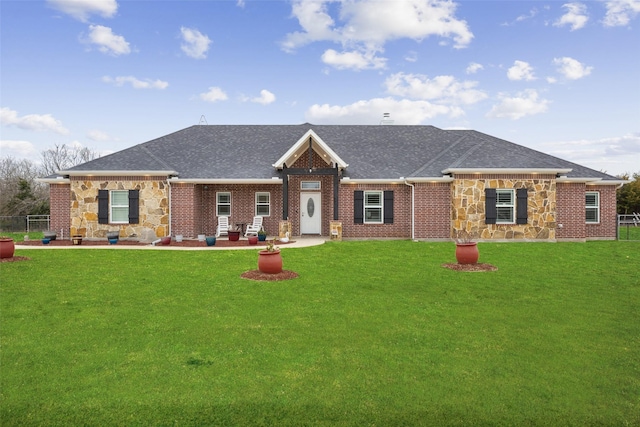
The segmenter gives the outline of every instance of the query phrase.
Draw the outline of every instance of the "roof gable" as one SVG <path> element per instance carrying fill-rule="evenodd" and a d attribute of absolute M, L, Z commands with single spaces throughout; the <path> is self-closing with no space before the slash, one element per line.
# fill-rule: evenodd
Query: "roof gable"
<path fill-rule="evenodd" d="M 320 157 L 327 165 L 334 164 L 340 169 L 346 169 L 348 164 L 341 159 L 314 131 L 310 129 L 294 144 L 289 149 L 286 153 L 279 158 L 272 166 L 278 169 L 283 169 L 285 165 L 290 166 L 297 160 L 307 152 L 310 148 L 317 153 Z"/>

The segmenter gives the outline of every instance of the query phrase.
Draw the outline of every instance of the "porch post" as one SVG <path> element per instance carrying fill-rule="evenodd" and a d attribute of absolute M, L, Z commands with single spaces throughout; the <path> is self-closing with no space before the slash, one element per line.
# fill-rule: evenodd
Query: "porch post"
<path fill-rule="evenodd" d="M 333 193 L 334 197 L 333 210 L 333 219 L 338 221 L 339 217 L 339 211 L 338 213 L 339 205 L 339 172 L 337 164 L 336 165 L 335 174 L 333 178 Z"/>
<path fill-rule="evenodd" d="M 283 208 L 282 219 L 284 220 L 288 220 L 288 173 L 286 164 L 285 164 L 282 171 L 283 177 L 283 184 L 282 188 L 283 194 Z"/>

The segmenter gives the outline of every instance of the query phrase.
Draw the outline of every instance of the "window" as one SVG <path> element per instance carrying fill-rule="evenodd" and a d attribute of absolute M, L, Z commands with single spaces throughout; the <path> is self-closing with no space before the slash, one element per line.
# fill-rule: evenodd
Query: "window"
<path fill-rule="evenodd" d="M 354 224 L 361 224 L 365 223 L 370 224 L 393 224 L 394 206 L 394 192 L 390 190 L 384 191 L 364 191 L 358 190 L 354 192 Z"/>
<path fill-rule="evenodd" d="M 514 190 L 506 189 L 497 189 L 496 192 L 496 223 L 514 223 L 515 200 Z"/>
<path fill-rule="evenodd" d="M 98 224 L 139 224 L 139 190 L 98 190 Z"/>
<path fill-rule="evenodd" d="M 320 181 L 301 181 L 301 189 L 304 190 L 318 190 L 322 187 Z"/>
<path fill-rule="evenodd" d="M 270 193 L 266 192 L 258 192 L 255 197 L 256 199 L 256 216 L 270 216 Z"/>
<path fill-rule="evenodd" d="M 114 190 L 110 194 L 111 198 L 110 209 L 110 223 L 128 223 L 129 206 L 129 202 L 128 191 Z"/>
<path fill-rule="evenodd" d="M 382 223 L 383 221 L 382 215 L 383 205 L 383 195 L 381 191 L 364 191 L 364 223 Z"/>
<path fill-rule="evenodd" d="M 528 220 L 528 192 L 527 188 L 509 189 L 501 189 L 485 188 L 485 224 L 527 224 Z"/>
<path fill-rule="evenodd" d="M 599 223 L 599 192 L 586 192 L 586 223 Z"/>
<path fill-rule="evenodd" d="M 231 216 L 231 192 L 216 192 L 216 212 L 217 216 Z"/>

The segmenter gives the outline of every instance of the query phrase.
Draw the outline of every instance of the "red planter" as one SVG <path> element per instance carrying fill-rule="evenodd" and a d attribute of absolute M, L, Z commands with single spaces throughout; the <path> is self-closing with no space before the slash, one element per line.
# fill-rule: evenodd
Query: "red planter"
<path fill-rule="evenodd" d="M 258 240 L 258 236 L 250 236 L 249 235 L 248 240 L 249 245 L 257 245 Z"/>
<path fill-rule="evenodd" d="M 15 250 L 15 245 L 13 239 L 9 238 L 1 238 L 0 241 L 0 258 L 9 258 L 13 257 Z"/>
<path fill-rule="evenodd" d="M 456 243 L 456 259 L 459 264 L 474 264 L 478 262 L 479 254 L 476 241 L 472 243 Z"/>
<path fill-rule="evenodd" d="M 283 264 L 281 255 L 279 250 L 274 251 L 270 252 L 266 250 L 259 251 L 258 266 L 259 271 L 263 273 L 270 274 L 277 274 L 282 272 L 282 266 Z"/>
<path fill-rule="evenodd" d="M 228 231 L 228 240 L 231 241 L 238 241 L 240 236 L 240 232 L 238 231 Z"/>

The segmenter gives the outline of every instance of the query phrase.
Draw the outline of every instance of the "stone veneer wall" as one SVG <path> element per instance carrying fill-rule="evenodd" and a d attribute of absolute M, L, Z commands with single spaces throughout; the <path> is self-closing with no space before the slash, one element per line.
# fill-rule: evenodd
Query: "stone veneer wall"
<path fill-rule="evenodd" d="M 456 237 L 458 232 L 464 230 L 476 238 L 485 239 L 511 239 L 556 240 L 556 183 L 554 175 L 481 175 L 469 174 L 467 175 L 456 175 L 452 187 L 452 238 Z M 528 188 L 528 219 L 527 224 L 485 224 L 485 192 L 485 188 L 506 189 Z"/>
<path fill-rule="evenodd" d="M 88 238 L 105 238 L 108 231 L 119 231 L 122 238 L 134 235 L 142 238 L 148 236 L 152 233 L 156 237 L 162 237 L 169 234 L 169 195 L 167 183 L 165 177 L 148 177 L 144 176 L 124 177 L 72 177 L 70 186 L 71 218 L 71 234 L 81 234 Z M 109 190 L 139 190 L 139 224 L 98 224 L 98 193 L 100 189 Z"/>

